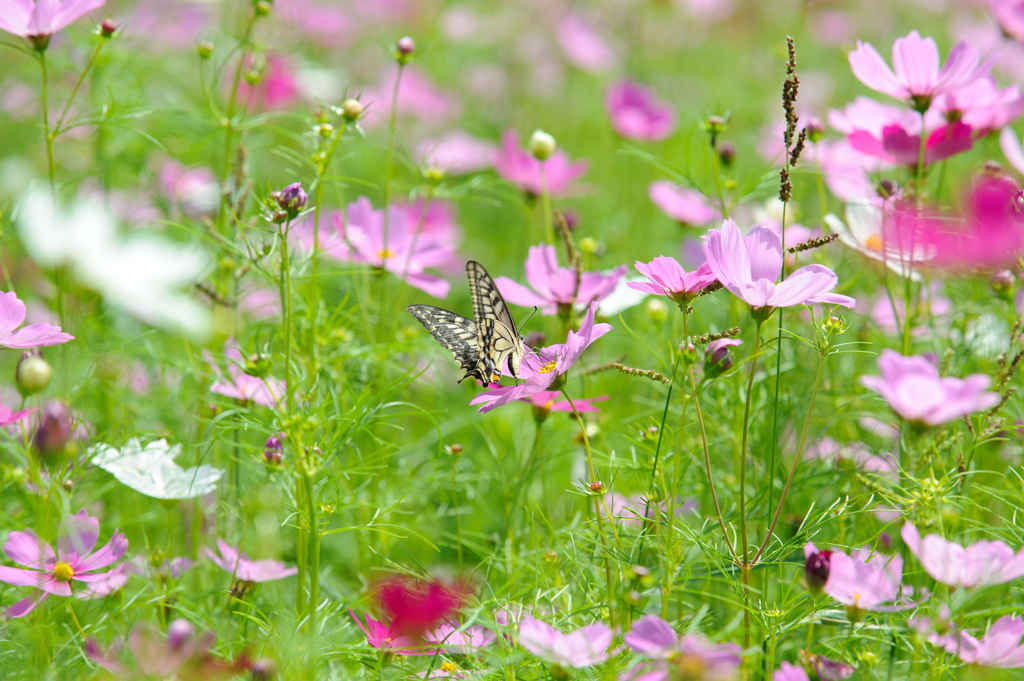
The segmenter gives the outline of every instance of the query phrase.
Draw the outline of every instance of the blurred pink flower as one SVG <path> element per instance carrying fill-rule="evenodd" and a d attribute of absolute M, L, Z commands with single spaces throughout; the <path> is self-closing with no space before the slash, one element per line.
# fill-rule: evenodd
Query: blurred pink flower
<path fill-rule="evenodd" d="M 719 230 L 711 230 L 704 237 L 704 250 L 710 269 L 723 286 L 746 303 L 759 314 L 770 314 L 774 308 L 813 304 L 840 305 L 851 308 L 855 307 L 855 300 L 847 296 L 829 292 L 838 285 L 838 278 L 833 271 L 822 265 L 814 264 L 801 267 L 783 282 L 776 284 L 783 267 L 783 251 L 778 231 L 756 225 L 745 237 L 733 220 L 727 219 Z"/>
<path fill-rule="evenodd" d="M 322 218 L 318 236 L 320 253 L 338 262 L 349 262 L 351 257 L 350 249 L 346 237 L 345 215 L 342 211 L 336 210 L 330 213 L 329 219 Z M 312 216 L 307 215 L 292 225 L 288 235 L 290 239 L 297 243 L 308 251 L 312 251 L 314 244 L 314 222 Z"/>
<path fill-rule="evenodd" d="M 159 0 L 140 0 L 126 17 L 125 24 L 129 28 L 123 36 L 139 47 L 150 49 L 157 47 L 184 49 L 194 48 L 201 35 L 213 21 L 214 9 L 201 0 L 190 2 Z"/>
<path fill-rule="evenodd" d="M 0 293 L 0 347 L 5 347 L 13 349 L 25 349 L 50 346 L 62 344 L 74 339 L 72 335 L 62 332 L 60 327 L 44 323 L 34 324 L 18 329 L 25 320 L 27 311 L 24 303 L 17 297 L 16 292 Z"/>
<path fill-rule="evenodd" d="M 902 297 L 896 296 L 891 301 L 884 288 L 880 288 L 876 293 L 878 297 L 872 307 L 871 314 L 872 319 L 884 333 L 891 334 L 898 333 L 906 316 L 905 303 Z M 950 300 L 941 293 L 941 284 L 934 282 L 931 286 L 931 294 L 925 309 L 923 302 L 918 314 L 929 313 L 937 320 L 941 320 L 953 310 L 953 306 Z M 928 334 L 928 330 L 925 326 L 919 325 L 912 328 L 912 335 L 921 336 Z"/>
<path fill-rule="evenodd" d="M 432 200 L 424 213 L 424 199 L 420 198 L 411 203 L 403 202 L 397 202 L 393 205 L 404 214 L 407 221 L 414 231 L 419 227 L 422 236 L 427 235 L 443 243 L 448 242 L 457 244 L 461 241 L 462 233 L 457 223 L 455 213 L 455 206 L 451 201 L 440 199 Z"/>
<path fill-rule="evenodd" d="M 884 611 L 892 608 L 883 604 L 894 602 L 899 597 L 903 562 L 899 555 L 895 555 L 888 559 L 884 556 L 877 554 L 872 557 L 866 549 L 854 549 L 851 556 L 838 549 L 833 549 L 829 558 L 829 575 L 824 587 L 824 592 L 850 609 L 859 610 L 875 610 Z"/>
<path fill-rule="evenodd" d="M 1019 0 L 985 0 L 990 12 L 1005 34 L 1017 41 L 1024 41 L 1024 3 Z"/>
<path fill-rule="evenodd" d="M 418 147 L 418 154 L 425 166 L 437 167 L 452 175 L 462 175 L 484 170 L 491 167 L 497 146 L 491 142 L 476 138 L 460 130 L 454 130 L 438 138 L 422 142 Z"/>
<path fill-rule="evenodd" d="M 597 302 L 591 304 L 578 332 L 569 330 L 565 344 L 552 345 L 539 350 L 530 350 L 523 360 L 519 377 L 523 382 L 515 386 L 502 386 L 479 395 L 470 400 L 471 405 L 482 404 L 479 413 L 485 413 L 497 407 L 547 391 L 560 377 L 564 376 L 582 355 L 584 350 L 601 337 L 613 329 L 610 324 L 604 323 L 595 323 Z"/>
<path fill-rule="evenodd" d="M 779 669 L 773 672 L 772 681 L 809 681 L 808 673 L 800 666 L 792 664 L 788 662 L 782 662 Z"/>
<path fill-rule="evenodd" d="M 24 121 L 38 116 L 39 110 L 39 98 L 36 89 L 26 83 L 8 76 L 0 88 L 0 110 L 15 120 Z"/>
<path fill-rule="evenodd" d="M 273 288 L 250 285 L 240 291 L 238 305 L 240 311 L 251 318 L 259 320 L 265 320 L 277 318 L 281 315 L 282 311 L 279 291 Z"/>
<path fill-rule="evenodd" d="M 347 10 L 343 9 L 339 4 L 328 2 L 319 3 L 312 0 L 275 0 L 273 7 L 275 19 L 279 19 L 295 28 L 303 35 L 310 38 L 315 42 L 325 47 L 334 48 L 345 46 L 356 33 L 358 27 Z"/>
<path fill-rule="evenodd" d="M 988 68 L 979 69 L 980 51 L 975 47 L 965 42 L 960 42 L 951 49 L 944 66 L 940 69 L 940 57 L 937 45 L 932 38 L 924 38 L 914 29 L 905 37 L 896 39 L 892 49 L 893 63 L 892 70 L 872 45 L 858 41 L 857 48 L 847 56 L 854 76 L 869 88 L 908 102 L 917 110 L 924 111 L 929 108 L 932 98 L 963 86 L 982 73 Z"/>
<path fill-rule="evenodd" d="M 961 631 L 958 639 L 948 640 L 945 645 L 946 651 L 957 656 L 966 663 L 984 667 L 1005 668 L 1017 668 L 1024 667 L 1024 645 L 1020 642 L 1024 634 L 1024 621 L 1016 615 L 1007 615 L 1000 618 L 991 626 L 986 634 L 980 641 L 966 632 Z"/>
<path fill-rule="evenodd" d="M 852 148 L 846 139 L 825 139 L 813 144 L 814 156 L 818 162 L 827 187 L 836 198 L 845 203 L 865 201 L 878 201 L 877 186 L 869 173 L 877 171 L 881 165 L 881 161 L 875 157 L 864 154 Z"/>
<path fill-rule="evenodd" d="M 960 121 L 968 126 L 980 136 L 984 136 L 987 132 L 1003 128 L 1014 122 L 1024 114 L 1024 95 L 1016 84 L 1001 90 L 994 76 L 987 75 L 975 79 L 957 89 L 937 97 L 934 103 L 936 107 L 948 121 Z"/>
<path fill-rule="evenodd" d="M 1024 174 L 1024 151 L 1016 134 L 1012 128 L 1008 127 L 1003 129 L 1000 135 L 1000 147 L 1011 166 L 1020 173 Z"/>
<path fill-rule="evenodd" d="M 687 188 L 667 180 L 659 180 L 650 184 L 648 188 L 648 195 L 651 201 L 667 215 L 674 220 L 684 225 L 693 226 L 702 226 L 716 221 L 720 216 L 719 208 L 713 204 L 711 200 L 697 190 Z"/>
<path fill-rule="evenodd" d="M 694 271 L 687 273 L 675 259 L 667 256 L 658 256 L 648 264 L 637 261 L 634 265 L 638 272 L 650 280 L 649 282 L 628 282 L 629 288 L 657 295 L 668 296 L 681 305 L 685 305 L 693 299 L 698 292 L 716 281 L 715 276 L 706 262 Z"/>
<path fill-rule="evenodd" d="M 916 527 L 908 522 L 902 528 L 901 535 L 908 548 L 917 557 L 925 571 L 937 581 L 948 586 L 966 588 L 1004 583 L 1024 575 L 1024 548 L 1016 553 L 1002 541 L 979 541 L 967 547 L 947 540 L 936 534 L 929 534 L 922 539 Z"/>
<path fill-rule="evenodd" d="M 273 408 L 277 406 L 285 393 L 285 382 L 271 377 L 259 378 L 245 372 L 246 363 L 239 346 L 233 338 L 229 338 L 224 345 L 228 372 L 225 376 L 216 360 L 208 350 L 203 349 L 203 356 L 218 379 L 210 387 L 211 392 L 239 400 Z"/>
<path fill-rule="evenodd" d="M 480 625 L 473 625 L 462 629 L 460 625 L 446 622 L 436 629 L 424 635 L 424 641 L 440 648 L 448 654 L 461 655 L 472 655 L 480 649 L 492 645 L 497 639 L 497 635 L 492 631 Z"/>
<path fill-rule="evenodd" d="M 921 116 L 917 113 L 905 108 L 883 103 L 865 96 L 859 95 L 842 110 L 830 109 L 827 118 L 829 127 L 845 135 L 850 135 L 857 131 L 868 131 L 873 137 L 880 138 L 885 128 L 892 126 L 898 126 L 913 135 L 919 135 L 921 130 Z M 931 109 L 924 115 L 925 131 L 932 131 L 945 124 L 944 116 L 936 109 Z"/>
<path fill-rule="evenodd" d="M 38 410 L 35 406 L 31 408 L 15 412 L 0 400 L 0 428 L 5 428 L 19 422 Z"/>
<path fill-rule="evenodd" d="M 450 622 L 465 603 L 468 596 L 467 584 L 460 582 L 443 583 L 435 580 L 419 580 L 399 575 L 387 578 L 376 586 L 374 596 L 381 610 L 391 618 L 389 628 L 392 633 L 419 638 L 445 622 Z"/>
<path fill-rule="evenodd" d="M 519 148 L 517 132 L 509 130 L 503 133 L 501 148 L 493 155 L 493 164 L 499 176 L 531 194 L 538 196 L 542 194 L 543 185 L 540 173 L 542 163 L 527 151 Z M 551 196 L 563 195 L 570 189 L 573 182 L 587 171 L 589 166 L 584 160 L 572 164 L 564 150 L 559 149 L 543 163 L 547 188 Z"/>
<path fill-rule="evenodd" d="M 618 57 L 602 35 L 579 13 L 570 11 L 562 18 L 557 27 L 558 39 L 568 61 L 581 70 L 592 73 L 601 73 L 611 70 L 618 62 Z"/>
<path fill-rule="evenodd" d="M 205 680 L 234 678 L 251 668 L 252 664 L 246 655 L 242 654 L 233 663 L 213 655 L 209 652 L 216 639 L 211 632 L 197 638 L 192 624 L 183 619 L 176 619 L 168 625 L 166 638 L 162 639 L 151 624 L 142 624 L 134 626 L 127 645 L 135 660 L 135 671 L 127 667 L 121 662 L 121 642 L 117 643 L 105 654 L 94 639 L 86 641 L 86 653 L 93 662 L 119 679 L 140 679 L 165 678 Z"/>
<path fill-rule="evenodd" d="M 459 117 L 461 109 L 455 96 L 439 90 L 416 66 L 404 66 L 400 82 L 397 103 L 397 113 L 399 117 L 409 116 L 428 123 L 435 127 Z M 391 112 L 391 105 L 395 81 L 398 71 L 396 65 L 386 72 L 377 86 L 364 92 L 360 100 L 370 104 L 366 117 L 361 122 L 364 127 L 371 128 L 388 124 Z"/>
<path fill-rule="evenodd" d="M 527 307 L 541 307 L 543 314 L 548 315 L 564 312 L 566 306 L 583 306 L 600 301 L 610 294 L 628 269 L 624 264 L 607 273 L 589 272 L 578 273 L 575 269 L 558 266 L 555 246 L 539 244 L 530 247 L 525 264 L 526 279 L 533 290 L 505 276 L 498 277 L 495 282 L 504 298 L 512 304 Z"/>
<path fill-rule="evenodd" d="M 434 655 L 437 650 L 429 650 L 419 644 L 413 637 L 402 635 L 392 631 L 389 627 L 371 618 L 368 613 L 364 613 L 365 625 L 353 611 L 349 609 L 350 614 L 366 637 L 368 643 L 374 648 L 389 653 L 404 655 Z"/>
<path fill-rule="evenodd" d="M 214 552 L 208 548 L 204 548 L 205 555 L 220 568 L 238 580 L 248 582 L 258 583 L 279 580 L 297 574 L 298 568 L 294 567 L 289 568 L 282 562 L 270 559 L 262 560 L 251 560 L 245 553 L 241 553 L 221 539 L 217 539 L 219 554 Z"/>
<path fill-rule="evenodd" d="M 285 109 L 298 99 L 299 93 L 296 70 L 288 58 L 267 53 L 265 66 L 257 85 L 251 85 L 244 79 L 239 83 L 237 98 L 240 103 L 249 104 L 258 110 L 266 110 Z"/>
<path fill-rule="evenodd" d="M 605 105 L 612 122 L 613 127 L 620 136 L 632 141 L 659 141 L 668 138 L 676 127 L 676 115 L 672 106 L 657 99 L 657 95 L 652 89 L 627 79 L 615 83 L 608 91 L 605 98 Z"/>
<path fill-rule="evenodd" d="M 876 157 L 890 164 L 914 167 L 921 161 L 926 166 L 971 149 L 973 144 L 971 127 L 961 122 L 957 122 L 937 129 L 927 136 L 923 157 L 921 153 L 921 135 L 912 135 L 899 125 L 890 125 L 883 128 L 881 135 L 877 137 L 868 131 L 857 130 L 847 138 L 851 147 L 859 152 Z"/>
<path fill-rule="evenodd" d="M 572 412 L 572 407 L 568 400 L 560 399 L 561 393 L 557 391 L 542 391 L 525 398 L 520 398 L 520 401 L 529 402 L 536 408 L 545 410 L 549 412 Z M 596 413 L 601 410 L 592 403 L 608 400 L 608 395 L 590 398 L 572 400 L 578 413 Z"/>
<path fill-rule="evenodd" d="M 0 0 L 0 29 L 25 38 L 49 36 L 64 28 L 83 16 L 104 5 L 106 0 Z"/>
<path fill-rule="evenodd" d="M 527 650 L 547 662 L 565 667 L 578 669 L 590 667 L 608 660 L 608 649 L 613 641 L 614 633 L 608 626 L 601 622 L 585 626 L 565 635 L 546 623 L 531 616 L 525 616 L 519 626 L 519 643 Z"/>
<path fill-rule="evenodd" d="M 99 536 L 99 521 L 91 516 L 83 509 L 77 515 L 64 517 L 58 528 L 58 545 L 56 554 L 50 545 L 42 540 L 30 529 L 10 533 L 3 549 L 9 558 L 25 568 L 0 567 L 0 581 L 16 586 L 33 586 L 40 590 L 10 607 L 6 612 L 7 617 L 17 618 L 26 615 L 50 595 L 69 597 L 72 593 L 72 581 L 87 583 L 97 582 L 110 574 L 97 572 L 122 558 L 129 543 L 116 528 L 110 541 L 98 551 L 93 551 Z"/>
<path fill-rule="evenodd" d="M 160 167 L 159 178 L 162 192 L 169 199 L 187 216 L 194 219 L 213 214 L 218 208 L 221 195 L 220 186 L 212 170 L 206 167 L 186 168 L 173 160 L 168 160 Z"/>
<path fill-rule="evenodd" d="M 880 394 L 894 411 L 907 420 L 930 426 L 937 425 L 979 411 L 989 409 L 1000 402 L 1001 397 L 998 393 L 987 391 L 992 381 L 989 376 L 982 374 L 973 374 L 964 379 L 940 376 L 937 367 L 922 356 L 906 357 L 890 349 L 884 349 L 877 362 L 882 376 L 861 376 L 861 383 L 866 387 Z"/>
<path fill-rule="evenodd" d="M 668 681 L 677 676 L 670 673 L 669 665 L 683 669 L 699 669 L 701 679 L 731 679 L 738 673 L 742 651 L 738 644 L 716 644 L 699 635 L 679 636 L 669 623 L 656 615 L 648 614 L 638 620 L 624 637 L 624 642 L 637 654 L 647 660 L 629 673 L 629 679 L 648 681 Z"/>

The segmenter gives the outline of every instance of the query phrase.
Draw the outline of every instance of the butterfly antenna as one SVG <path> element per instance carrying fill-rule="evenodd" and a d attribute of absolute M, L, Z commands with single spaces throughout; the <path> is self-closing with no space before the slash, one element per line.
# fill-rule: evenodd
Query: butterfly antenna
<path fill-rule="evenodd" d="M 538 311 L 540 309 L 536 306 L 534 306 L 533 311 L 530 315 L 522 325 L 520 329 L 521 332 L 525 330 L 526 327 Z"/>

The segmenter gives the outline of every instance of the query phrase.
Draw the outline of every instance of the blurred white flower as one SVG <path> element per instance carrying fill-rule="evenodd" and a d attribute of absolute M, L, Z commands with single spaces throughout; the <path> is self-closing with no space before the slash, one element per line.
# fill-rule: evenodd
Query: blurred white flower
<path fill-rule="evenodd" d="M 158 236 L 136 232 L 125 235 L 120 234 L 111 215 L 101 204 L 91 201 L 77 203 L 70 212 L 59 214 L 51 197 L 46 192 L 35 192 L 28 198 L 18 221 L 19 235 L 29 254 L 37 263 L 45 267 L 68 265 L 76 280 L 100 293 L 106 302 L 149 324 L 201 338 L 207 334 L 210 323 L 209 311 L 184 291 L 202 275 L 208 266 L 208 256 L 197 248 L 178 245 Z"/>
<path fill-rule="evenodd" d="M 121 448 L 101 444 L 90 448 L 91 463 L 110 473 L 120 482 L 146 496 L 167 500 L 196 498 L 215 491 L 217 482 L 222 476 L 224 471 L 205 464 L 184 469 L 173 460 L 181 451 L 180 444 L 169 447 L 165 439 L 154 441 L 143 447 L 138 439 L 132 438 Z"/>

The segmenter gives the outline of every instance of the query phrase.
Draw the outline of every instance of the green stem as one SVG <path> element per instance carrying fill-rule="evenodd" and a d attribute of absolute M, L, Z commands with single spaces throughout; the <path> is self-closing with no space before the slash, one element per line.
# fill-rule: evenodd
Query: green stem
<path fill-rule="evenodd" d="M 742 549 L 742 560 L 741 567 L 744 590 L 743 596 L 744 602 L 744 648 L 750 648 L 751 631 L 749 593 L 750 573 L 749 550 L 747 536 L 746 507 L 746 465 L 750 410 L 752 399 L 753 385 L 758 359 L 758 353 L 760 349 L 760 330 L 763 322 L 759 320 L 756 325 L 755 340 L 746 392 L 743 420 L 740 455 L 739 506 Z"/>
<path fill-rule="evenodd" d="M 555 241 L 552 212 L 550 197 L 546 175 L 546 162 L 542 160 L 539 164 L 539 172 L 542 192 L 541 193 L 543 218 L 543 222 L 545 229 L 546 238 L 551 245 L 555 245 Z"/>
<path fill-rule="evenodd" d="M 389 224 L 390 183 L 393 167 L 393 152 L 400 83 L 404 69 L 404 63 L 400 61 L 398 65 L 398 69 L 392 94 L 385 161 L 385 174 L 383 192 L 383 208 L 384 214 L 382 247 L 386 252 L 388 244 Z"/>
<path fill-rule="evenodd" d="M 462 573 L 463 563 L 462 530 L 460 516 L 458 510 L 458 500 L 457 469 L 456 467 L 457 457 L 453 452 L 451 455 L 452 467 L 452 488 L 453 510 L 455 517 L 457 540 L 458 566 L 459 572 Z"/>
<path fill-rule="evenodd" d="M 712 154 L 712 160 L 716 192 L 719 201 L 723 219 L 728 219 L 729 212 L 725 201 L 721 178 L 720 160 L 715 141 L 713 137 L 710 143 Z"/>
<path fill-rule="evenodd" d="M 103 46 L 108 39 L 102 37 L 86 66 L 80 75 L 62 112 L 56 122 L 52 134 L 54 138 L 60 134 L 62 125 L 77 94 L 84 79 L 94 64 Z"/>
<path fill-rule="evenodd" d="M 42 90 L 41 94 L 42 114 L 48 163 L 48 174 L 51 190 L 55 193 L 55 168 L 53 154 L 53 138 L 50 130 L 48 114 L 48 76 L 46 66 L 45 53 L 40 51 L 39 55 L 42 77 Z"/>
<path fill-rule="evenodd" d="M 251 34 L 258 16 L 255 11 L 250 19 L 240 44 L 242 48 L 235 70 L 229 95 L 228 107 L 222 124 L 225 129 L 224 152 L 224 161 L 220 177 L 221 194 L 218 212 L 217 226 L 223 231 L 227 205 L 228 192 L 225 191 L 227 179 L 230 170 L 232 156 L 231 149 L 234 127 L 233 118 L 236 112 L 237 95 Z"/>
<path fill-rule="evenodd" d="M 315 668 L 316 660 L 315 652 L 312 647 L 316 640 L 316 625 L 318 597 L 320 550 L 319 545 L 320 540 L 317 517 L 316 500 L 314 489 L 314 482 L 308 468 L 308 464 L 304 462 L 300 466 L 301 473 L 305 484 L 307 501 L 309 532 L 308 542 L 309 564 L 308 568 L 309 574 L 308 629 L 310 635 L 311 647 L 309 652 L 311 657 L 310 664 L 311 669 Z"/>
<path fill-rule="evenodd" d="M 288 244 L 288 233 L 291 223 L 290 218 L 284 228 L 281 241 L 282 255 L 282 280 L 283 294 L 282 298 L 284 322 L 285 366 L 284 365 L 286 392 L 286 413 L 291 417 L 293 406 L 293 396 L 291 370 L 291 337 L 292 317 L 290 263 Z"/>

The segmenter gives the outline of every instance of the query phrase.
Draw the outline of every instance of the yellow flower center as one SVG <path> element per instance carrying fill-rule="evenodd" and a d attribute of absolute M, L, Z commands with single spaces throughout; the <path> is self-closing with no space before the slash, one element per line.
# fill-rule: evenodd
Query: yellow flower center
<path fill-rule="evenodd" d="M 441 665 L 440 669 L 445 672 L 449 673 L 449 674 L 453 672 L 458 671 L 458 667 L 453 663 L 448 661 L 444 661 Z"/>
<path fill-rule="evenodd" d="M 876 234 L 872 234 L 865 240 L 864 245 L 867 249 L 880 254 L 883 250 L 883 240 Z"/>
<path fill-rule="evenodd" d="M 59 581 L 68 582 L 72 579 L 74 572 L 71 566 L 66 563 L 57 563 L 53 570 L 53 577 Z"/>
<path fill-rule="evenodd" d="M 549 373 L 555 369 L 557 362 L 553 360 L 549 362 L 539 369 L 537 373 Z"/>
<path fill-rule="evenodd" d="M 389 249 L 385 249 L 378 251 L 378 257 L 384 260 L 394 256 L 394 253 Z"/>
<path fill-rule="evenodd" d="M 392 641 L 391 637 L 382 639 L 382 643 L 385 643 L 390 645 Z"/>
<path fill-rule="evenodd" d="M 553 406 L 554 400 L 550 400 L 545 404 L 543 406 L 544 409 L 549 409 Z"/>

